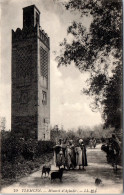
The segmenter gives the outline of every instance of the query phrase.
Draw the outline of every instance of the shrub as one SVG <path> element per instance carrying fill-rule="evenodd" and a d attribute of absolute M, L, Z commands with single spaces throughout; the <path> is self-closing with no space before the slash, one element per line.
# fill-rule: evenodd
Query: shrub
<path fill-rule="evenodd" d="M 21 138 L 17 138 L 9 132 L 5 137 L 3 132 L 1 135 L 1 173 L 2 179 L 6 179 L 4 180 L 10 179 L 14 181 L 15 178 L 21 176 L 23 176 L 27 174 L 32 172 L 35 168 L 39 168 L 41 165 L 43 163 L 48 160 L 52 157 L 51 154 L 49 159 L 49 157 L 48 153 L 51 152 L 55 143 L 51 141 L 39 141 L 31 139 L 25 140 Z M 41 155 L 41 159 L 40 157 Z"/>
<path fill-rule="evenodd" d="M 55 142 L 49 141 L 39 141 L 38 144 L 37 151 L 37 155 L 40 156 L 45 153 L 49 153 L 53 151 L 53 147 L 55 144 Z"/>

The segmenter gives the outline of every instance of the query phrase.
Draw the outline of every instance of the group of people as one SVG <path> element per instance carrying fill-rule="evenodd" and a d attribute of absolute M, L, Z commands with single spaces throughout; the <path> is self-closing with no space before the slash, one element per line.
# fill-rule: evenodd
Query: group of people
<path fill-rule="evenodd" d="M 63 143 L 64 142 L 60 139 L 58 144 L 54 147 L 54 155 L 56 166 L 60 167 L 61 166 L 63 165 L 67 170 L 70 170 L 71 167 L 73 169 L 77 167 L 80 169 L 86 170 L 84 168 L 86 165 L 87 167 L 87 161 L 86 148 L 84 144 L 83 139 L 79 139 L 78 144 L 74 144 L 72 139 L 67 142 Z"/>

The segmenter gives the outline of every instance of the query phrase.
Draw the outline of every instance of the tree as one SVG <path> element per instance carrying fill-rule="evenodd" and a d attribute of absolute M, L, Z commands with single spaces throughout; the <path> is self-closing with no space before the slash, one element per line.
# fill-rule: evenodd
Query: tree
<path fill-rule="evenodd" d="M 122 126 L 122 71 L 120 67 L 121 66 L 117 66 L 115 70 L 114 69 L 114 74 L 113 76 L 110 80 L 108 85 L 105 90 L 105 94 L 102 103 L 104 107 L 104 111 L 103 116 L 105 120 L 105 127 L 108 127 L 110 123 L 112 128 L 113 126 L 115 129 L 116 130 L 120 129 Z"/>
<path fill-rule="evenodd" d="M 111 126 L 117 129 L 121 129 L 121 123 L 122 103 L 121 105 L 122 99 L 122 2 L 118 0 L 89 0 L 85 1 L 81 0 L 69 0 L 68 3 L 63 4 L 67 10 L 75 11 L 80 14 L 81 18 L 84 16 L 91 17 L 92 19 L 89 29 L 86 29 L 81 22 L 73 21 L 71 25 L 67 29 L 68 34 L 73 35 L 73 39 L 72 43 L 68 43 L 67 38 L 60 44 L 61 50 L 61 54 L 57 58 L 58 63 L 58 67 L 64 65 L 66 66 L 74 62 L 75 66 L 82 72 L 89 72 L 90 76 L 87 81 L 87 88 L 82 90 L 84 94 L 92 96 L 94 100 L 92 104 L 90 105 L 93 111 L 99 110 L 102 114 L 102 116 L 105 122 L 105 127 Z"/>

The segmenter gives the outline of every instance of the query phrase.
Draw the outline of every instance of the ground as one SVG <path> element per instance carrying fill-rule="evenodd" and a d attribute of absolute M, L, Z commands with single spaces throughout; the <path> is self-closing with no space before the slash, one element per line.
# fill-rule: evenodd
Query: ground
<path fill-rule="evenodd" d="M 88 193 L 86 194 L 93 193 L 122 193 L 123 184 L 122 175 L 122 167 L 119 167 L 118 172 L 114 171 L 112 166 L 107 163 L 106 157 L 106 153 L 104 153 L 101 149 L 101 145 L 97 145 L 95 149 L 93 149 L 87 148 L 87 152 L 88 166 L 86 167 L 86 171 L 80 170 L 77 169 L 68 171 L 64 171 L 63 177 L 63 181 L 61 183 L 58 179 L 51 183 L 50 178 L 51 177 L 45 176 L 41 177 L 41 169 L 26 177 L 22 178 L 17 182 L 7 187 L 3 188 L 1 192 L 4 193 L 21 193 L 21 192 L 25 193 L 29 192 L 30 193 L 71 193 Z M 95 185 L 95 179 L 97 178 L 101 179 L 102 183 L 98 186 Z"/>

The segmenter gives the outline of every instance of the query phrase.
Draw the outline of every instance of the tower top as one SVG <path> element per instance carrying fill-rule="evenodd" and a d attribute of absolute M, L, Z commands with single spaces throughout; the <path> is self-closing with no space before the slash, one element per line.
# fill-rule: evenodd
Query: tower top
<path fill-rule="evenodd" d="M 24 7 L 23 10 L 23 28 L 27 28 L 34 27 L 37 25 L 40 26 L 40 12 L 36 6 L 35 5 L 31 5 L 31 6 Z"/>
<path fill-rule="evenodd" d="M 23 10 L 25 10 L 36 9 L 39 13 L 40 15 L 40 12 L 38 8 L 34 5 L 29 5 L 31 6 L 24 7 Z"/>

